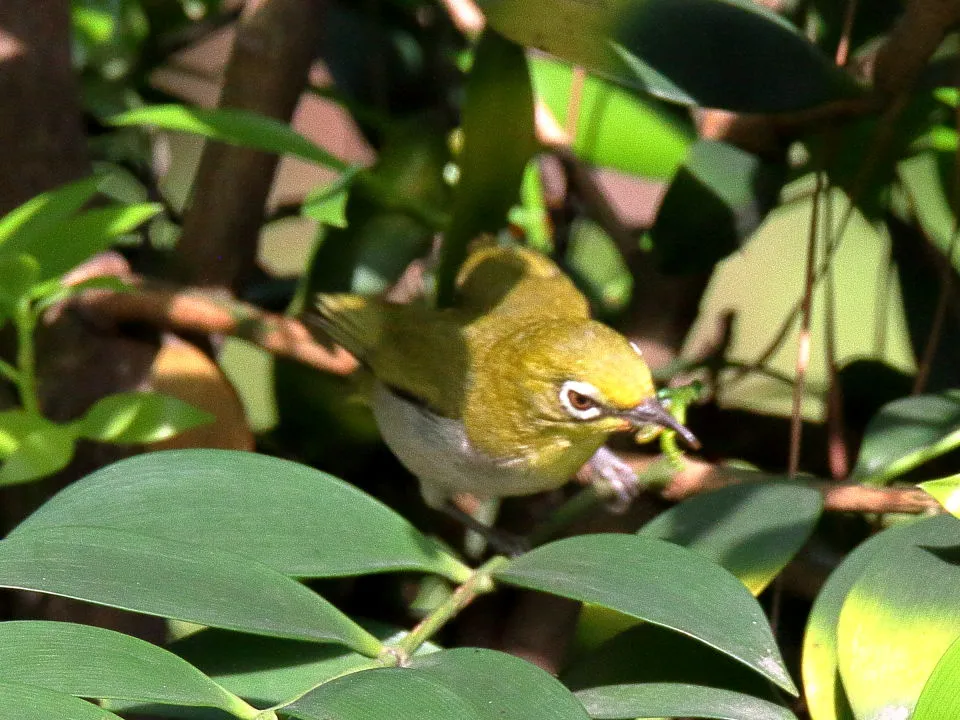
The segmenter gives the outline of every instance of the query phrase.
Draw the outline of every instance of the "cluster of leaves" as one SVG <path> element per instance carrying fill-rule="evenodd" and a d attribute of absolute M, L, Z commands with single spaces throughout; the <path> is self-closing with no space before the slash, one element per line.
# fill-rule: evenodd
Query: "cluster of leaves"
<path fill-rule="evenodd" d="M 40 195 L 0 219 L 0 325 L 13 324 L 17 340 L 17 365 L 0 360 L 0 373 L 18 388 L 21 407 L 0 412 L 0 485 L 23 483 L 55 473 L 70 463 L 77 439 L 119 444 L 141 444 L 155 442 L 209 421 L 208 415 L 172 397 L 141 392 L 119 393 L 102 398 L 79 419 L 66 423 L 54 423 L 41 413 L 36 378 L 35 327 L 46 310 L 82 292 L 94 289 L 125 290 L 123 283 L 115 278 L 93 278 L 66 284 L 63 275 L 79 263 L 110 246 L 160 211 L 159 205 L 115 203 L 86 211 L 80 209 L 96 194 L 103 179 L 90 178 Z"/>

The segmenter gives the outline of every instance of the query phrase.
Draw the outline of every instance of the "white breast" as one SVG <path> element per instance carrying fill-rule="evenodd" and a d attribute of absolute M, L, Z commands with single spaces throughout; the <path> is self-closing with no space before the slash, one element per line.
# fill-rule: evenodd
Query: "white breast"
<path fill-rule="evenodd" d="M 466 492 L 481 498 L 530 494 L 556 485 L 531 475 L 522 461 L 498 461 L 480 453 L 471 445 L 461 421 L 438 416 L 423 406 L 397 395 L 378 381 L 373 390 L 372 405 L 376 422 L 386 444 L 408 470 L 418 478 L 424 500 L 431 507 L 442 507 L 455 492 Z"/>

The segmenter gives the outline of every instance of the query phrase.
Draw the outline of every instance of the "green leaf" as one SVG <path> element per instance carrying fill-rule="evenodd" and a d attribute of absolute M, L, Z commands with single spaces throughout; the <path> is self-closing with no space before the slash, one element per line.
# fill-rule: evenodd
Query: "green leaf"
<path fill-rule="evenodd" d="M 54 720 L 58 719 L 81 720 L 123 720 L 116 715 L 88 702 L 68 695 L 43 688 L 0 680 L 0 715 L 18 720 Z"/>
<path fill-rule="evenodd" d="M 13 315 L 18 305 L 23 298 L 28 297 L 34 285 L 39 278 L 40 270 L 37 260 L 30 255 L 20 254 L 8 255 L 0 253 L 0 322 L 7 317 Z"/>
<path fill-rule="evenodd" d="M 34 309 L 37 312 L 89 290 L 108 290 L 115 293 L 132 291 L 133 287 L 117 277 L 107 276 L 93 277 L 71 285 L 65 285 L 58 279 L 52 279 L 34 287 L 31 296 L 35 302 Z"/>
<path fill-rule="evenodd" d="M 755 596 L 759 595 L 801 548 L 809 537 L 823 509 L 822 495 L 817 490 L 781 479 L 770 479 L 765 481 L 738 484 L 696 496 L 659 515 L 640 530 L 640 536 L 654 537 L 684 546 L 716 562 L 739 578 Z"/>
<path fill-rule="evenodd" d="M 73 457 L 75 437 L 70 427 L 55 424 L 40 416 L 18 409 L 0 413 L 0 457 L 3 461 L 0 471 L 0 486 L 17 484 L 31 481 L 54 474 L 65 467 Z"/>
<path fill-rule="evenodd" d="M 402 668 L 383 668 L 349 674 L 326 683 L 282 708 L 284 714 L 302 720 L 393 720 L 400 718 L 415 718 L 419 720 L 485 720 L 470 703 L 454 690 L 435 680 Z"/>
<path fill-rule="evenodd" d="M 583 689 L 607 685 L 688 684 L 721 688 L 773 701 L 779 699 L 779 693 L 767 680 L 731 657 L 695 639 L 656 625 L 640 622 L 604 642 L 598 647 L 576 658 L 559 678 L 571 689 Z"/>
<path fill-rule="evenodd" d="M 329 167 L 342 172 L 348 170 L 348 165 L 290 128 L 286 123 L 253 112 L 232 108 L 205 109 L 175 104 L 149 106 L 135 109 L 107 118 L 105 123 L 116 126 L 152 126 L 165 130 L 192 133 L 213 140 L 276 154 L 289 154 L 319 165 Z"/>
<path fill-rule="evenodd" d="M 587 716 L 579 702 L 553 677 L 530 663 L 500 652 L 475 648 L 460 648 L 434 653 L 412 660 L 408 669 L 388 668 L 354 673 L 326 683 L 284 708 L 284 712 L 305 720 L 326 720 L 332 716 L 342 720 L 380 720 L 411 717 L 420 720 L 448 720 L 452 718 L 474 718 L 478 720 L 528 720 L 533 717 L 554 720 L 586 720 Z"/>
<path fill-rule="evenodd" d="M 449 305 L 453 299 L 456 274 L 467 253 L 467 244 L 479 235 L 500 230 L 505 225 L 508 211 L 517 202 L 525 166 L 538 148 L 534 128 L 534 101 L 524 50 L 488 29 L 478 43 L 472 68 L 466 84 L 466 96 L 462 112 L 463 148 L 459 157 L 460 175 L 451 221 L 445 233 L 437 277 L 437 301 L 440 306 Z"/>
<path fill-rule="evenodd" d="M 852 476 L 867 484 L 881 485 L 960 445 L 960 390 L 949 390 L 938 394 L 912 396 L 897 400 L 884 406 L 868 423 L 857 461 Z"/>
<path fill-rule="evenodd" d="M 642 98 L 623 88 L 591 75 L 586 75 L 580 96 L 575 138 L 572 147 L 578 157 L 590 164 L 612 168 L 626 173 L 665 180 L 671 178 L 683 162 L 696 136 L 691 120 L 659 101 Z M 570 126 L 567 119 L 573 73 L 571 65 L 541 56 L 532 56 L 529 61 L 533 84 L 539 98 L 546 104 L 562 127 Z"/>
<path fill-rule="evenodd" d="M 353 166 L 344 171 L 333 183 L 315 188 L 304 198 L 301 211 L 302 215 L 317 221 L 325 225 L 341 228 L 347 227 L 346 204 L 350 188 L 353 182 L 362 169 L 358 166 Z"/>
<path fill-rule="evenodd" d="M 633 277 L 616 243 L 598 224 L 581 217 L 573 222 L 564 263 L 570 274 L 584 292 L 599 315 L 616 313 L 625 309 L 630 300 L 633 287 Z"/>
<path fill-rule="evenodd" d="M 960 539 L 960 520 L 948 517 L 953 526 L 937 538 L 921 532 L 904 545 L 880 547 L 852 587 L 842 607 L 837 631 L 839 666 L 843 684 L 855 715 L 860 718 L 908 717 L 939 659 L 960 635 L 960 607 L 955 600 L 960 594 L 960 568 L 957 564 Z"/>
<path fill-rule="evenodd" d="M 65 220 L 49 230 L 46 234 L 25 250 L 35 256 L 40 263 L 42 280 L 59 276 L 101 251 L 108 249 L 118 238 L 132 231 L 162 211 L 163 207 L 156 202 L 128 205 L 114 205 L 87 211 Z"/>
<path fill-rule="evenodd" d="M 373 657 L 379 653 L 381 643 L 323 599 L 295 581 L 247 557 L 194 545 L 96 527 L 57 527 L 15 534 L 0 543 L 0 586 L 30 590 L 79 599 L 108 606 L 211 626 L 271 636 L 339 643 Z"/>
<path fill-rule="evenodd" d="M 776 202 L 785 177 L 784 164 L 767 162 L 757 156 L 728 144 L 701 139 L 693 145 L 685 162 L 668 189 L 650 234 L 658 261 L 666 273 L 691 273 L 708 271 L 718 262 L 742 247 L 764 219 Z"/>
<path fill-rule="evenodd" d="M 597 687 L 575 693 L 591 717 L 597 720 L 632 720 L 636 718 L 671 717 L 713 718 L 723 720 L 796 720 L 796 716 L 786 708 L 762 699 L 724 689 L 680 683 L 651 683 Z"/>
<path fill-rule="evenodd" d="M 955 152 L 939 152 L 931 150 L 919 153 L 900 162 L 896 166 L 897 174 L 910 200 L 910 206 L 920 225 L 931 241 L 947 257 L 956 226 L 956 219 L 950 198 L 950 185 L 954 176 Z M 955 256 L 952 260 L 955 268 L 960 269 L 960 259 Z"/>
<path fill-rule="evenodd" d="M 956 517 L 960 517 L 960 473 L 947 478 L 920 483 L 918 486 L 934 498 L 950 513 Z"/>
<path fill-rule="evenodd" d="M 960 641 L 955 641 L 939 661 L 921 693 L 911 720 L 951 720 L 960 716 L 960 694 L 956 691 L 960 683 Z"/>
<path fill-rule="evenodd" d="M 62 525 L 94 525 L 176 540 L 185 539 L 198 544 L 246 555 L 289 575 L 300 577 L 340 576 L 404 570 L 433 572 L 462 583 L 472 571 L 418 532 L 409 522 L 354 486 L 306 466 L 258 454 L 223 450 L 178 450 L 139 455 L 105 467 L 62 490 L 14 530 L 13 536 Z"/>
<path fill-rule="evenodd" d="M 545 0 L 534 4 L 520 0 L 484 0 L 480 2 L 491 27 L 518 43 L 543 50 L 598 75 L 675 102 L 747 112 L 782 112 L 812 107 L 854 93 L 853 82 L 790 23 L 749 0 L 630 0 L 602 5 L 571 0 Z"/>
<path fill-rule="evenodd" d="M 142 640 L 107 629 L 69 623 L 37 621 L 0 622 L 0 674 L 5 681 L 35 685 L 80 697 L 122 699 L 173 705 L 215 707 L 229 712 L 252 710 L 246 703 L 225 690 L 187 662 L 170 652 Z"/>
<path fill-rule="evenodd" d="M 323 683 L 348 673 L 378 667 L 375 660 L 340 646 L 264 637 L 210 629 L 193 634 L 171 645 L 170 649 L 235 694 L 265 707 L 297 697 Z M 406 636 L 407 632 L 384 624 L 364 621 L 362 625 L 385 645 L 393 645 Z M 417 653 L 425 653 L 440 650 L 437 646 L 427 643 Z M 257 658 L 252 664 L 249 658 Z"/>
<path fill-rule="evenodd" d="M 597 534 L 566 539 L 540 547 L 512 561 L 495 575 L 497 579 L 512 584 L 600 605 L 636 618 L 672 629 L 699 640 L 739 661 L 769 679 L 788 692 L 796 694 L 796 689 L 786 670 L 762 609 L 742 584 L 723 569 L 692 552 L 663 541 L 635 536 Z M 712 608 L 708 614 L 703 612 L 704 607 Z"/>
<path fill-rule="evenodd" d="M 117 444 L 148 444 L 167 439 L 192 428 L 213 422 L 214 416 L 176 398 L 156 393 L 139 392 L 116 393 L 98 400 L 75 425 L 80 437 L 101 442 Z"/>
<path fill-rule="evenodd" d="M 62 222 L 82 208 L 98 191 L 99 178 L 91 177 L 55 189 L 38 195 L 12 211 L 0 219 L 0 252 L 5 253 L 28 252 L 45 238 L 47 234 Z"/>
<path fill-rule="evenodd" d="M 843 605 L 851 589 L 877 554 L 891 554 L 911 543 L 956 532 L 955 519 L 945 516 L 920 521 L 912 524 L 892 527 L 872 537 L 852 551 L 831 574 L 818 595 L 810 613 L 804 637 L 801 668 L 806 701 L 813 720 L 853 720 L 853 714 L 839 676 L 837 629 Z"/>

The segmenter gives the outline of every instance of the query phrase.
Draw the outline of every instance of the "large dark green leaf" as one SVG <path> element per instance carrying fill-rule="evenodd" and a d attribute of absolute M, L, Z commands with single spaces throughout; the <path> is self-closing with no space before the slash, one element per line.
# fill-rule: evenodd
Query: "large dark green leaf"
<path fill-rule="evenodd" d="M 55 527 L 16 534 L 0 543 L 0 586 L 44 592 L 154 615 L 269 636 L 341 643 L 370 656 L 378 655 L 381 645 L 377 640 L 320 597 L 302 585 L 272 569 L 243 556 L 194 545 L 110 529 L 90 527 Z"/>
<path fill-rule="evenodd" d="M 960 543 L 960 523 L 949 515 L 919 521 L 910 525 L 893 527 L 871 538 L 851 552 L 830 576 L 818 595 L 810 614 L 803 642 L 802 671 L 806 700 L 813 720 L 854 720 L 840 676 L 838 656 L 838 626 L 844 603 L 851 589 L 874 559 L 879 556 L 894 557 L 905 547 L 945 539 L 949 542 Z"/>
<path fill-rule="evenodd" d="M 209 139 L 277 154 L 290 154 L 310 162 L 342 171 L 348 170 L 347 164 L 292 130 L 287 124 L 272 118 L 236 108 L 205 109 L 172 104 L 142 107 L 108 118 L 107 123 L 117 126 L 153 126 L 166 130 L 193 133 Z"/>
<path fill-rule="evenodd" d="M 300 577 L 338 576 L 401 570 L 435 572 L 461 582 L 471 571 L 422 535 L 403 518 L 353 486 L 312 468 L 272 457 L 235 451 L 207 450 L 182 450 L 139 455 L 99 470 L 61 491 L 20 525 L 13 533 L 14 537 L 61 525 L 93 525 L 189 542 L 246 555 L 290 575 Z"/>
<path fill-rule="evenodd" d="M 759 226 L 776 201 L 785 178 L 785 166 L 781 163 L 766 162 L 757 156 L 722 142 L 702 140 L 693 145 L 683 166 L 671 183 L 650 233 L 656 255 L 664 271 L 670 273 L 707 272 L 718 262 L 740 248 Z"/>
<path fill-rule="evenodd" d="M 696 134 L 689 119 L 661 102 L 641 98 L 628 90 L 596 77 L 587 75 L 584 81 L 580 97 L 572 147 L 577 156 L 593 165 L 608 167 L 636 175 L 666 180 L 672 177 L 683 162 Z M 542 56 L 530 57 L 530 72 L 537 95 L 547 106 L 561 125 L 567 128 L 573 73 L 570 65 Z"/>
<path fill-rule="evenodd" d="M 592 719 L 600 720 L 632 720 L 636 718 L 671 717 L 713 718 L 719 720 L 796 720 L 796 716 L 786 708 L 765 700 L 729 690 L 681 683 L 651 683 L 643 684 L 604 686 L 580 691 L 576 694 Z"/>
<path fill-rule="evenodd" d="M 409 668 L 376 670 L 354 673 L 322 685 L 282 710 L 304 720 L 326 720 L 334 716 L 340 720 L 372 720 L 415 717 L 419 720 L 448 720 L 452 718 L 475 718 L 479 720 L 527 720 L 534 718 L 549 720 L 586 720 L 587 716 L 581 704 L 554 678 L 534 665 L 504 653 L 476 648 L 460 648 L 430 654 L 411 661 Z"/>
<path fill-rule="evenodd" d="M 462 113 L 463 148 L 458 159 L 460 176 L 452 217 L 444 237 L 438 274 L 438 303 L 446 306 L 452 301 L 456 274 L 467 253 L 467 244 L 482 233 L 498 231 L 505 225 L 508 211 L 517 202 L 525 166 L 536 150 L 533 94 L 524 50 L 488 29 L 478 43 L 466 88 L 466 96 Z"/>
<path fill-rule="evenodd" d="M 539 48 L 597 74 L 676 102 L 748 112 L 781 112 L 814 106 L 851 93 L 854 85 L 832 62 L 786 21 L 749 0 L 627 0 L 602 4 L 563 0 L 546 0 L 534 3 L 517 0 L 481 0 L 490 25 L 519 44 Z"/>
<path fill-rule="evenodd" d="M 170 652 L 139 639 L 103 628 L 68 623 L 33 621 L 0 622 L 0 675 L 5 681 L 35 685 L 80 697 L 121 699 L 174 705 L 215 707 L 242 716 L 255 714 L 254 709 L 215 683 L 190 664 Z"/>
<path fill-rule="evenodd" d="M 741 579 L 754 595 L 759 595 L 801 548 L 810 535 L 822 512 L 822 494 L 815 489 L 781 479 L 739 484 L 697 496 L 683 502 L 658 516 L 642 528 L 640 535 L 660 538 L 689 548 L 716 562 Z"/>
<path fill-rule="evenodd" d="M 167 439 L 186 430 L 212 422 L 214 416 L 176 398 L 156 393 L 129 392 L 110 395 L 97 401 L 76 424 L 79 435 L 87 439 L 118 444 L 139 444 L 156 442 Z"/>
<path fill-rule="evenodd" d="M 950 517 L 953 526 L 937 538 L 920 531 L 905 545 L 880 547 L 849 591 L 841 611 L 837 632 L 837 643 L 840 674 L 854 714 L 862 720 L 879 720 L 890 717 L 908 717 L 938 661 L 960 635 L 960 567 L 957 563 L 960 540 L 960 520 Z"/>
<path fill-rule="evenodd" d="M 796 689 L 786 670 L 762 609 L 742 584 L 726 571 L 691 551 L 663 541 L 632 535 L 582 535 L 543 546 L 514 560 L 496 573 L 496 578 L 507 583 L 592 603 L 689 635 L 743 663 L 789 692 L 796 693 Z"/>
<path fill-rule="evenodd" d="M 870 484 L 882 484 L 960 445 L 960 390 L 950 390 L 939 394 L 913 396 L 897 400 L 884 406 L 868 425 L 853 474 L 855 478 Z"/>
<path fill-rule="evenodd" d="M 258 705 L 269 706 L 301 695 L 320 684 L 351 672 L 378 667 L 375 660 L 340 646 L 281 639 L 209 629 L 194 634 L 170 646 L 170 650 L 181 656 L 232 692 Z M 364 622 L 363 626 L 385 644 L 395 644 L 408 633 L 399 629 L 376 623 Z M 427 642 L 418 652 L 434 652 L 440 648 Z"/>
<path fill-rule="evenodd" d="M 67 694 L 57 692 L 40 687 L 20 684 L 0 680 L 0 715 L 18 720 L 57 720 L 61 719 L 78 720 L 122 720 L 118 716 L 90 703 Z"/>

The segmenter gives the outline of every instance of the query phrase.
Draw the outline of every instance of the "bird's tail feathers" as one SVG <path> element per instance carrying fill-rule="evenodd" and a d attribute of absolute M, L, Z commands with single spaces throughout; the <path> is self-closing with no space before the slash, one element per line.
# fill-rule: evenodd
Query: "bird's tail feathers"
<path fill-rule="evenodd" d="M 345 294 L 318 294 L 315 298 L 314 311 L 306 313 L 305 318 L 309 324 L 319 328 L 333 340 L 359 359 L 363 361 L 371 349 L 376 348 L 382 338 L 384 317 L 379 299 L 344 293 Z"/>

